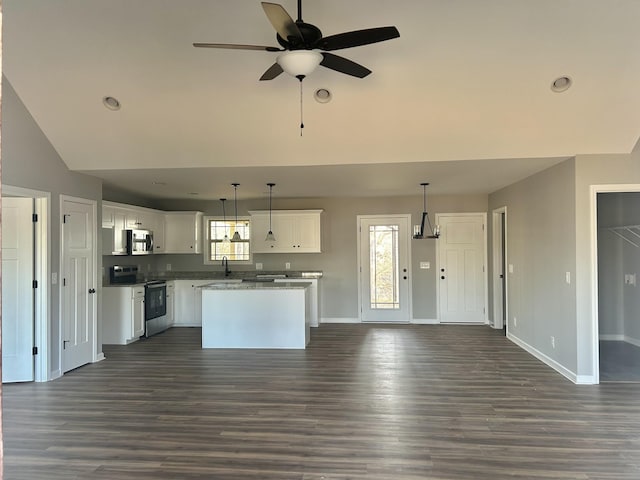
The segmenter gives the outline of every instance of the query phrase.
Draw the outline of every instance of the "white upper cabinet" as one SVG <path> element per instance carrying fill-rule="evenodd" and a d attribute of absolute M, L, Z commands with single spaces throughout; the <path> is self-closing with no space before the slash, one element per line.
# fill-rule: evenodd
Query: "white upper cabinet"
<path fill-rule="evenodd" d="M 251 246 L 254 253 L 321 253 L 321 216 L 322 210 L 277 210 L 272 212 L 271 219 L 272 230 L 276 239 L 276 242 L 266 242 L 265 238 L 269 229 L 269 211 L 251 211 Z"/>
<path fill-rule="evenodd" d="M 199 254 L 202 250 L 202 226 L 203 212 L 188 211 L 190 212 L 166 212 L 164 218 L 164 247 L 161 253 L 180 254 Z"/>
<path fill-rule="evenodd" d="M 130 205 L 111 202 L 103 201 L 102 208 L 103 248 L 103 255 L 126 255 L 126 235 L 125 230 L 132 229 L 142 229 L 154 232 L 154 243 L 161 246 L 164 242 L 164 212 L 147 208 Z M 154 252 L 162 252 L 154 246 Z"/>

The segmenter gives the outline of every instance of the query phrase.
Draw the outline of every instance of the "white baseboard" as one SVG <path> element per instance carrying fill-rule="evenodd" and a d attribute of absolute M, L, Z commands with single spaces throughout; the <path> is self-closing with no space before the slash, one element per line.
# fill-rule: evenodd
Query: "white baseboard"
<path fill-rule="evenodd" d="M 320 319 L 320 323 L 361 323 L 359 319 L 358 318 L 344 317 L 324 317 Z"/>
<path fill-rule="evenodd" d="M 96 363 L 105 360 L 106 358 L 103 352 L 100 352 L 96 357 L 93 362 L 94 363 Z"/>
<path fill-rule="evenodd" d="M 592 385 L 596 384 L 595 377 L 592 375 L 578 375 L 577 374 L 575 383 L 579 385 Z"/>
<path fill-rule="evenodd" d="M 49 380 L 51 381 L 59 378 L 62 377 L 62 373 L 60 369 L 58 369 L 51 372 Z"/>
<path fill-rule="evenodd" d="M 584 381 L 587 376 L 579 376 L 556 361 L 519 338 L 510 333 L 507 333 L 507 338 L 520 347 L 541 361 L 546 364 L 571 381 L 577 384 L 579 380 Z"/>
<path fill-rule="evenodd" d="M 632 345 L 640 347 L 640 340 L 623 334 L 603 334 L 599 336 L 599 340 L 608 341 L 621 341 L 632 344 Z"/>
<path fill-rule="evenodd" d="M 437 319 L 420 319 L 414 318 L 408 323 L 415 324 L 440 324 L 439 320 Z"/>
<path fill-rule="evenodd" d="M 600 334 L 599 336 L 599 340 L 608 341 L 624 341 L 624 337 L 626 337 L 622 334 Z"/>

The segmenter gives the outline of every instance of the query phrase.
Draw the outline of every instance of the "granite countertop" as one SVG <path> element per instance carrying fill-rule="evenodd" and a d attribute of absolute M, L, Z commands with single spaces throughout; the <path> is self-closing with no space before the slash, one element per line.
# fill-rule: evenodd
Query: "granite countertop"
<path fill-rule="evenodd" d="M 298 279 L 303 278 L 320 279 L 323 275 L 322 271 L 271 271 L 253 270 L 241 271 L 233 271 L 226 278 L 223 271 L 209 271 L 177 272 L 169 271 L 153 273 L 148 275 L 149 279 L 154 280 L 182 280 L 180 279 L 195 280 L 237 279 L 276 278 L 294 278 Z"/>
<path fill-rule="evenodd" d="M 198 287 L 204 290 L 263 290 L 286 289 L 290 290 L 293 289 L 305 289 L 313 284 L 310 282 L 252 282 L 251 281 L 247 282 L 226 282 L 216 282 Z"/>

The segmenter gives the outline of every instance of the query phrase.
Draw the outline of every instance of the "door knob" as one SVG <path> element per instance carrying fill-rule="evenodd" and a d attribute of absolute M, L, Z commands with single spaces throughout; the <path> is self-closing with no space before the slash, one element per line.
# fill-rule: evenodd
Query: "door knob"
<path fill-rule="evenodd" d="M 445 278 L 445 276 L 440 276 L 442 277 L 440 278 L 444 280 Z"/>
<path fill-rule="evenodd" d="M 403 279 L 405 280 L 409 277 L 406 276 L 404 276 Z"/>
<path fill-rule="evenodd" d="M 96 292 L 96 290 L 92 288 L 88 290 L 88 293 L 92 294 Z"/>
<path fill-rule="evenodd" d="M 441 268 L 441 272 L 445 272 L 445 269 L 443 268 Z"/>

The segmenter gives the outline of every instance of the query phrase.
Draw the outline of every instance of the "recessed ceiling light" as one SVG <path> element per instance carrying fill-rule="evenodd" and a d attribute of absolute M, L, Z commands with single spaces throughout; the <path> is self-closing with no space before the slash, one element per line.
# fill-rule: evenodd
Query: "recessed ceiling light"
<path fill-rule="evenodd" d="M 196 196 L 200 194 L 197 192 L 189 192 L 189 196 L 190 195 Z"/>
<path fill-rule="evenodd" d="M 167 185 L 166 182 L 158 181 L 152 181 L 153 185 L 163 186 Z"/>
<path fill-rule="evenodd" d="M 120 102 L 114 97 L 110 96 L 105 96 L 102 101 L 106 108 L 107 108 L 114 111 L 118 110 L 122 107 L 121 106 Z"/>
<path fill-rule="evenodd" d="M 572 81 L 570 77 L 566 76 L 561 76 L 553 81 L 551 85 L 552 91 L 559 93 L 567 90 L 572 86 Z"/>
<path fill-rule="evenodd" d="M 314 98 L 320 103 L 327 103 L 331 100 L 332 96 L 331 92 L 328 89 L 322 88 L 316 90 L 314 94 Z"/>

